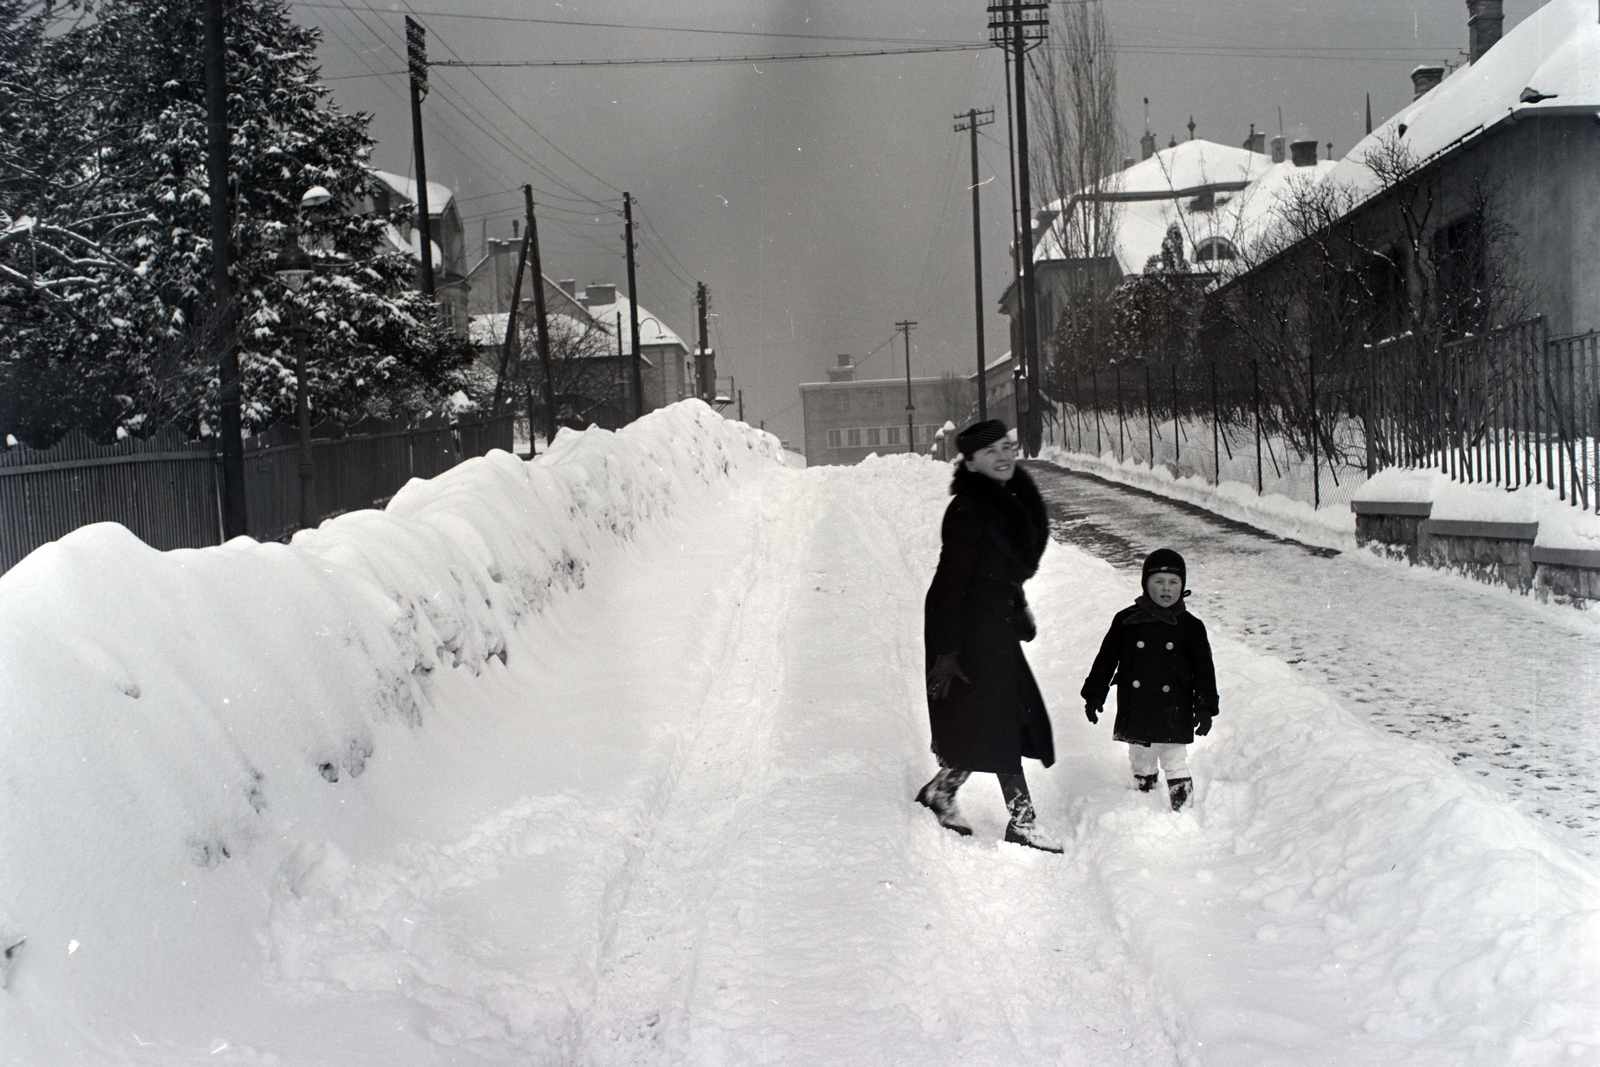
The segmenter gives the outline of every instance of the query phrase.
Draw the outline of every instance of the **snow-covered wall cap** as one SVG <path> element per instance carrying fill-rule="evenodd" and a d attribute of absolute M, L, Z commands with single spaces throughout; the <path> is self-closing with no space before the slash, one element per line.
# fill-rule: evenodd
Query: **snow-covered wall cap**
<path fill-rule="evenodd" d="M 1423 162 L 1513 115 L 1524 116 L 1540 112 L 1564 112 L 1600 109 L 1600 17 L 1595 0 L 1552 0 L 1507 33 L 1475 63 L 1457 69 L 1438 86 L 1375 128 L 1339 164 L 1333 178 L 1369 195 L 1378 191 L 1378 180 L 1363 161 L 1385 138 L 1398 136 L 1418 162 Z M 1533 89 L 1542 99 L 1523 102 L 1524 89 Z"/>
<path fill-rule="evenodd" d="M 411 204 L 416 202 L 416 182 L 412 178 L 381 170 L 375 169 L 371 172 L 393 192 Z M 440 214 L 454 198 L 454 192 L 448 187 L 433 181 L 429 181 L 427 185 L 429 216 Z"/>

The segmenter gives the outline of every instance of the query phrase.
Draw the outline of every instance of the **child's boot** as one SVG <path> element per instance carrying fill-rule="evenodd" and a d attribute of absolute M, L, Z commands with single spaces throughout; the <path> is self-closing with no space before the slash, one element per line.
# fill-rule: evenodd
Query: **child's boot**
<path fill-rule="evenodd" d="M 1157 783 L 1158 779 L 1158 774 L 1135 774 L 1136 786 L 1139 792 L 1147 793 L 1151 791 Z"/>
<path fill-rule="evenodd" d="M 937 774 L 917 793 L 916 800 L 932 811 L 936 816 L 940 825 L 962 836 L 971 836 L 972 830 L 958 809 L 954 794 L 969 776 L 969 772 L 942 767 Z"/>
<path fill-rule="evenodd" d="M 1187 777 L 1182 778 L 1170 779 L 1168 783 L 1169 796 L 1172 810 L 1176 812 L 1192 806 L 1192 780 Z"/>

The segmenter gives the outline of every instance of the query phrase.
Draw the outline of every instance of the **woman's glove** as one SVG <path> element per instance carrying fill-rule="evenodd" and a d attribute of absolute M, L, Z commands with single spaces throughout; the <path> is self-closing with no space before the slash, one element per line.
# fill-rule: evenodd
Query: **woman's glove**
<path fill-rule="evenodd" d="M 1099 715 L 1103 708 L 1085 704 L 1085 713 L 1088 720 L 1091 724 L 1097 724 Z"/>
<path fill-rule="evenodd" d="M 927 676 L 927 691 L 930 700 L 941 700 L 948 696 L 955 679 L 970 684 L 970 680 L 961 671 L 956 653 L 948 653 L 939 656 Z"/>

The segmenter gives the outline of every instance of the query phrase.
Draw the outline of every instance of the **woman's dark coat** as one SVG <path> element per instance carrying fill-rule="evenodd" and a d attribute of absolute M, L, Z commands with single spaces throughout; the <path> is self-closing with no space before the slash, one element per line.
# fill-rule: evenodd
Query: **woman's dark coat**
<path fill-rule="evenodd" d="M 1165 611 L 1142 596 L 1131 606 L 1116 614 L 1081 692 L 1088 707 L 1103 707 L 1111 683 L 1117 684 L 1117 712 L 1114 728 L 1115 740 L 1147 744 L 1188 744 L 1194 741 L 1193 727 L 1197 716 L 1215 716 L 1219 704 L 1214 667 L 1204 624 L 1179 603 Z"/>
<path fill-rule="evenodd" d="M 1045 705 L 1022 651 L 1017 622 L 1027 614 L 1021 584 L 1034 574 L 1049 537 L 1046 509 L 1034 483 L 1020 468 L 1004 483 L 959 466 L 951 486 L 952 499 L 943 517 L 941 558 L 925 600 L 925 653 L 929 669 L 941 655 L 955 653 L 968 682 L 955 679 L 946 698 L 928 701 L 933 750 L 942 765 L 962 770 L 1017 773 L 1023 755 L 1050 765 L 1054 762 L 1053 734 Z"/>

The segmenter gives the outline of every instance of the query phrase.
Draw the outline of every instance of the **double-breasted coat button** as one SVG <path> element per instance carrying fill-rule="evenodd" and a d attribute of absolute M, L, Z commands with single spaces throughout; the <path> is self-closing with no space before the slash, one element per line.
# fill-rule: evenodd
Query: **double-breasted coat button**
<path fill-rule="evenodd" d="M 1132 682 L 1132 686 L 1135 688 L 1139 688 L 1141 684 L 1137 679 Z"/>
<path fill-rule="evenodd" d="M 1162 688 L 1163 693 L 1170 692 L 1170 685 L 1164 685 Z"/>
<path fill-rule="evenodd" d="M 1136 642 L 1136 647 L 1141 648 L 1145 647 L 1145 643 L 1142 639 Z"/>
<path fill-rule="evenodd" d="M 1166 642 L 1166 650 L 1171 650 L 1174 648 L 1174 644 L 1171 642 Z"/>

